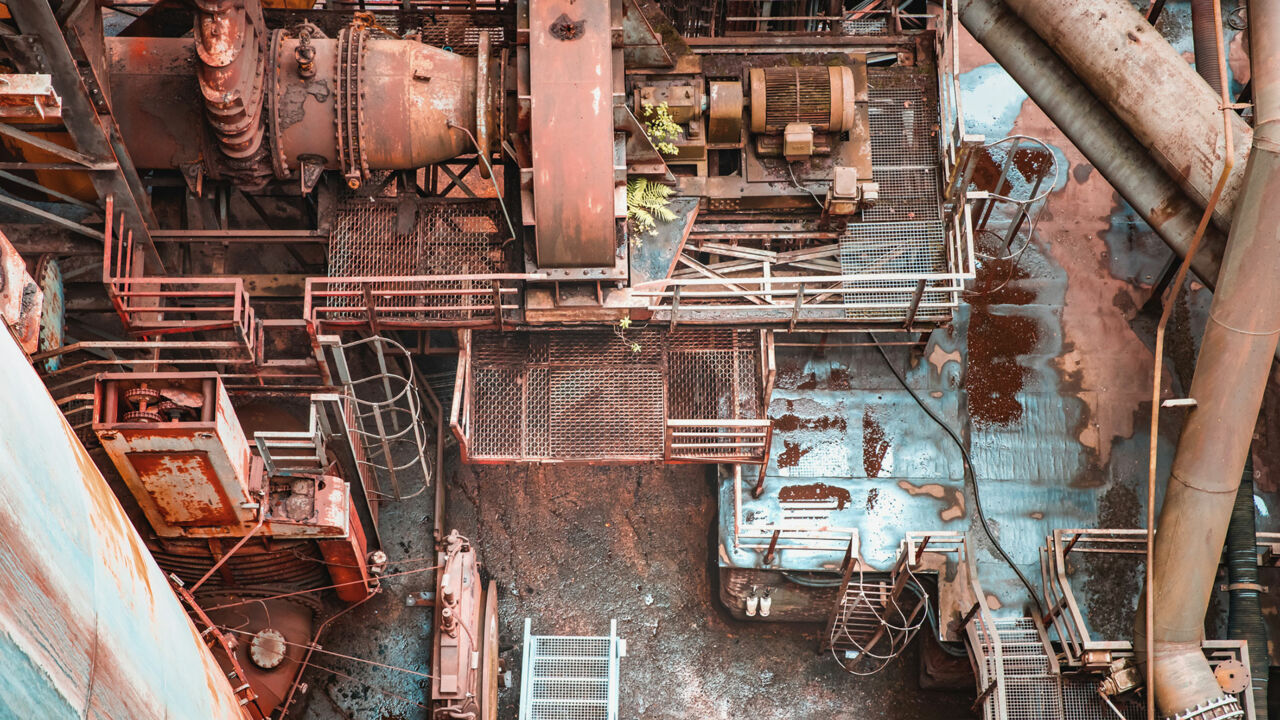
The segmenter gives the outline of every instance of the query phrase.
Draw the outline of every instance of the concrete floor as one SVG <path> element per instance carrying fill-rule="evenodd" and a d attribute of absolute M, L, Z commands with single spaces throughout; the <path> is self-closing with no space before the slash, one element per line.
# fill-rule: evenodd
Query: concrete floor
<path fill-rule="evenodd" d="M 718 604 L 708 544 L 714 534 L 715 500 L 707 466 L 583 467 L 463 466 L 453 461 L 446 472 L 451 526 L 476 539 L 487 574 L 498 582 L 503 656 L 514 677 L 513 688 L 501 691 L 499 718 L 516 719 L 524 618 L 532 618 L 535 634 L 608 634 L 610 619 L 617 619 L 619 635 L 628 641 L 628 655 L 621 663 L 621 715 L 622 719 L 833 718 L 970 718 L 971 686 L 949 692 L 919 688 L 920 648 L 931 641 L 923 631 L 909 652 L 876 677 L 847 676 L 829 656 L 817 654 L 819 626 L 735 622 Z M 383 593 L 334 621 L 322 639 L 322 649 L 428 674 L 431 609 L 405 605 L 405 596 L 431 586 L 428 572 L 385 579 Z M 404 720 L 430 717 L 421 704 L 429 695 L 428 681 L 415 675 L 320 653 L 306 677 L 309 687 L 304 708 L 295 716 L 308 719 Z M 384 508 L 381 523 L 393 574 L 429 566 L 431 522 L 429 500 L 424 497 Z"/>
<path fill-rule="evenodd" d="M 481 539 L 482 561 L 501 586 L 500 613 L 505 647 L 520 644 L 524 618 L 532 618 L 534 633 L 606 635 L 612 618 L 629 647 L 621 669 L 621 718 L 914 718 L 967 716 L 972 692 L 921 691 L 917 682 L 919 638 L 912 652 L 875 677 L 859 678 L 845 674 L 829 656 L 817 654 L 820 626 L 750 623 L 731 620 L 718 604 L 708 542 L 714 537 L 715 497 L 707 466 L 633 467 L 533 467 L 463 466 L 451 477 L 449 515 L 459 529 Z M 503 655 L 517 672 L 516 687 L 502 693 L 500 718 L 516 718 L 520 648 L 514 646 Z"/>

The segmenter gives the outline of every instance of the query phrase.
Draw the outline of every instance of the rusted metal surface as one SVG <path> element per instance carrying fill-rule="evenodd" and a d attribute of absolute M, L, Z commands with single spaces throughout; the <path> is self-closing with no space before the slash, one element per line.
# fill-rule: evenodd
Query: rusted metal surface
<path fill-rule="evenodd" d="M 273 38 L 273 87 L 269 102 L 275 163 L 279 177 L 296 177 L 305 161 L 338 171 L 360 183 L 371 170 L 415 168 L 453 158 L 471 148 L 465 133 L 450 127 L 476 128 L 477 60 L 419 43 L 369 36 L 362 41 L 357 54 L 346 61 L 341 45 L 348 33 L 338 39 L 314 38 L 307 43 L 314 53 L 314 72 L 307 77 L 298 66 L 299 39 L 277 33 Z M 353 122 L 352 128 L 334 130 L 346 120 Z"/>
<path fill-rule="evenodd" d="M 352 513 L 347 519 L 346 537 L 332 540 L 320 540 L 318 545 L 327 565 L 335 592 L 340 599 L 349 603 L 362 601 L 372 592 L 377 583 L 372 576 L 368 559 L 368 552 L 364 533 L 357 517 Z M 330 478 L 328 482 L 335 482 L 337 478 Z"/>
<path fill-rule="evenodd" d="M 337 38 L 327 38 L 310 28 L 305 35 L 279 29 L 233 52 L 217 35 L 200 36 L 216 45 L 218 52 L 209 55 L 199 40 L 175 38 L 107 38 L 112 92 L 121 100 L 118 115 L 126 144 L 133 150 L 139 167 L 183 169 L 198 190 L 201 174 L 226 178 L 251 187 L 273 177 L 301 182 L 301 190 L 310 191 L 323 169 L 338 170 L 357 186 L 373 171 L 417 168 L 452 158 L 471 148 L 462 128 L 476 128 L 477 60 L 417 42 L 371 35 L 366 26 L 352 25 Z M 222 32 L 246 35 L 257 32 L 245 11 L 219 10 L 204 17 Z M 214 137 L 206 139 L 201 116 L 192 108 L 202 95 L 206 100 Z M 191 74 L 201 77 L 200 94 L 193 90 Z M 205 149 L 217 142 L 221 155 L 209 156 Z M 258 76 L 240 77 L 256 64 Z M 482 82 L 484 93 L 493 93 L 489 83 Z M 207 58 L 228 64 L 216 68 Z"/>
<path fill-rule="evenodd" d="M 190 374 L 156 373 L 152 374 L 106 374 L 99 377 L 95 387 L 95 431 L 158 535 L 173 537 L 201 527 L 249 527 L 257 516 L 253 489 L 250 484 L 250 447 L 217 373 Z"/>
<path fill-rule="evenodd" d="M 265 47 L 266 31 L 260 3 L 234 0 L 201 0 L 196 3 L 195 30 L 195 48 L 198 59 L 197 76 L 208 122 L 214 131 L 219 150 L 227 159 L 231 174 L 250 185 L 262 184 L 269 172 L 269 166 L 265 165 L 267 149 L 265 145 L 266 129 L 263 111 L 264 87 L 267 72 Z"/>
<path fill-rule="evenodd" d="M 1280 269 L 1280 209 L 1272 199 L 1280 189 L 1280 29 L 1280 14 L 1274 6 L 1256 2 L 1251 8 L 1250 25 L 1256 129 L 1220 279 L 1213 300 L 1189 394 L 1197 402 L 1184 423 L 1161 511 L 1153 553 L 1155 581 L 1154 659 L 1156 700 L 1161 713 L 1178 713 L 1222 694 L 1207 664 L 1186 649 L 1198 640 L 1211 594 L 1239 480 L 1244 467 L 1280 331 L 1280 291 L 1272 280 Z"/>
<path fill-rule="evenodd" d="M 1207 202 L 1224 164 L 1225 141 L 1216 94 L 1128 0 L 1080 1 L 1045 3 L 1029 0 L 1006 0 L 1007 4 L 1058 53 L 1076 74 L 1135 136 L 1188 195 L 1203 207 Z M 1234 170 L 1214 213 L 1215 224 L 1222 230 L 1229 229 L 1241 189 L 1251 130 L 1241 117 L 1232 118 L 1235 138 Z"/>
<path fill-rule="evenodd" d="M 1180 255 L 1185 255 L 1201 213 L 1200 207 L 1190 200 L 1178 185 L 1152 160 L 1145 147 L 1123 126 L 1024 22 L 999 0 L 961 0 L 958 4 L 960 20 L 1026 92 L 1150 226 Z M 1225 244 L 1225 233 L 1212 227 L 1192 263 L 1199 277 L 1214 286 Z"/>
<path fill-rule="evenodd" d="M 574 462 L 601 463 L 734 461 L 758 464 L 767 461 L 771 435 L 763 417 L 771 369 L 770 339 L 765 333 L 722 329 L 634 330 L 629 332 L 605 330 L 478 332 L 464 339 L 450 422 L 467 462 Z"/>
<path fill-rule="evenodd" d="M 61 100 L 53 88 L 50 74 L 0 74 L 0 119 L 51 120 L 61 118 Z"/>
<path fill-rule="evenodd" d="M 528 17 L 534 217 L 536 221 L 537 262 L 541 268 L 613 267 L 617 234 L 613 118 L 615 60 L 612 45 L 610 2 L 577 3 L 567 0 L 531 0 Z"/>
<path fill-rule="evenodd" d="M 6 486 L 0 555 L 8 580 L 0 591 L 0 657 L 6 670 L 0 682 L 5 712 L 19 717 L 78 718 L 86 715 L 118 719 L 189 717 L 236 720 L 244 718 L 230 682 L 205 647 L 128 518 L 15 344 L 0 338 L 0 358 L 7 380 L 7 390 L 0 398 L 3 438 L 0 449 Z"/>
<path fill-rule="evenodd" d="M 143 263 L 137 254 L 133 232 L 127 229 L 115 211 L 114 196 L 108 196 L 106 203 L 105 241 L 103 249 L 102 280 L 112 304 L 124 327 L 133 335 L 142 337 L 229 330 L 233 336 L 238 336 L 251 351 L 255 336 L 254 311 L 250 304 L 243 277 L 143 277 Z"/>
<path fill-rule="evenodd" d="M 473 660 L 482 650 L 483 581 L 480 577 L 475 546 L 455 530 L 441 541 L 441 554 L 444 559 L 442 570 L 437 574 L 436 602 L 434 606 L 436 631 L 432 651 L 433 676 L 431 697 L 439 712 L 447 717 L 450 712 L 455 717 L 471 713 L 477 719 L 482 705 L 491 705 L 482 688 L 480 667 Z"/>
<path fill-rule="evenodd" d="M 39 286 L 27 271 L 26 263 L 4 235 L 0 233 L 0 316 L 11 331 L 25 352 L 33 355 L 40 347 L 41 320 L 44 297 Z"/>
<path fill-rule="evenodd" d="M 258 599 L 259 592 L 239 594 L 217 592 L 201 594 L 198 599 L 202 606 L 233 605 L 224 609 L 207 611 L 206 615 L 233 643 L 233 654 L 247 681 L 257 695 L 256 706 L 269 717 L 280 707 L 303 668 L 302 659 L 313 637 L 316 620 L 321 608 L 319 603 L 301 596 L 281 599 Z M 270 643 L 274 636 L 279 642 Z M 253 597 L 251 603 L 242 601 Z"/>

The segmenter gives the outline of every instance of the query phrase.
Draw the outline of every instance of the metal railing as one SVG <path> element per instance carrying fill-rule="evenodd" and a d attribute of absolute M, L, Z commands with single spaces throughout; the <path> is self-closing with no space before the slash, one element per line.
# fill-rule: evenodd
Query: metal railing
<path fill-rule="evenodd" d="M 142 261 L 135 267 L 134 231 L 123 229 L 123 213 L 117 214 L 114 209 L 114 198 L 108 195 L 106 203 L 106 218 L 102 281 L 112 304 L 126 329 L 135 336 L 154 337 L 162 335 L 227 330 L 232 331 L 251 348 L 253 340 L 254 314 L 242 277 L 147 277 L 142 275 Z"/>
<path fill-rule="evenodd" d="M 843 561 L 843 578 L 820 649 L 829 652 L 844 670 L 855 675 L 871 675 L 883 669 L 904 650 L 925 623 L 930 609 L 928 592 L 915 573 L 921 567 L 925 552 L 948 554 L 960 552 L 963 540 L 959 533 L 943 532 L 936 535 L 925 533 L 909 533 L 902 541 L 896 561 L 889 573 L 867 573 L 852 540 Z"/>
<path fill-rule="evenodd" d="M 655 321 L 674 325 L 743 322 L 784 325 L 791 329 L 810 323 L 864 324 L 878 327 L 946 321 L 960 302 L 965 282 L 974 278 L 976 274 L 967 206 L 948 222 L 938 221 L 938 228 L 949 227 L 937 264 L 945 269 L 939 271 L 871 272 L 840 272 L 840 264 L 852 264 L 846 258 L 873 243 L 885 266 L 903 257 L 903 243 L 891 223 L 858 224 L 859 228 L 876 225 L 875 232 L 889 235 L 864 239 L 854 235 L 842 243 L 790 253 L 751 251 L 756 257 L 718 265 L 702 265 L 713 277 L 674 277 L 640 283 L 633 287 L 631 296 L 644 300 Z M 845 254 L 846 261 L 835 265 L 834 272 L 814 272 L 815 261 Z M 706 252 L 733 254 L 731 248 L 708 248 Z"/>
<path fill-rule="evenodd" d="M 428 453 L 428 435 L 425 425 L 425 411 L 415 379 L 411 353 L 396 341 L 378 335 L 346 343 L 335 336 L 319 336 L 317 340 L 323 364 L 332 382 L 345 390 L 350 411 L 343 414 L 349 424 L 348 431 L 358 437 L 362 451 L 356 459 L 362 474 L 374 481 L 368 489 L 370 493 L 389 499 L 402 500 L 417 496 L 430 485 L 433 475 Z M 362 348 L 371 351 L 375 368 L 370 374 L 357 377 L 349 363 L 348 352 Z M 383 488 L 383 481 L 390 485 L 390 491 Z"/>
<path fill-rule="evenodd" d="M 509 314 L 520 310 L 520 296 L 524 281 L 544 278 L 535 274 L 495 273 L 489 274 L 308 278 L 305 285 L 304 316 L 316 335 L 336 329 L 362 327 L 412 329 L 437 327 L 460 328 L 503 328 Z"/>
<path fill-rule="evenodd" d="M 771 334 L 757 330 L 689 329 L 674 331 L 646 327 L 629 329 L 576 329 L 553 333 L 523 330 L 505 332 L 462 330 L 449 420 L 466 463 L 534 462 L 634 463 L 638 462 L 767 464 L 772 433 L 766 410 L 774 372 Z"/>
<path fill-rule="evenodd" d="M 817 519 L 810 514 L 803 517 L 788 517 L 784 515 L 766 522 L 751 522 L 745 520 L 743 508 L 743 495 L 744 489 L 743 466 L 735 464 L 732 468 L 734 505 L 733 512 L 733 540 L 735 550 L 749 550 L 765 553 L 788 551 L 823 552 L 841 552 L 858 543 L 858 529 L 854 526 L 835 525 L 824 519 Z"/>
<path fill-rule="evenodd" d="M 767 463 L 772 436 L 772 421 L 768 419 L 694 420 L 668 419 L 665 426 L 664 451 L 666 463 L 695 463 L 728 462 L 758 464 Z"/>
<path fill-rule="evenodd" d="M 1105 668 L 1110 661 L 1110 651 L 1114 649 L 1114 643 L 1093 638 L 1075 596 L 1068 573 L 1067 558 L 1072 553 L 1100 553 L 1114 555 L 1128 555 L 1141 562 L 1145 559 L 1146 531 L 1139 529 L 1056 529 L 1046 539 L 1046 545 L 1040 548 L 1042 587 L 1048 608 L 1042 622 L 1053 631 L 1061 647 L 1064 664 L 1075 667 L 1086 666 Z M 1098 657 L 1090 657 L 1090 653 L 1098 653 Z"/>

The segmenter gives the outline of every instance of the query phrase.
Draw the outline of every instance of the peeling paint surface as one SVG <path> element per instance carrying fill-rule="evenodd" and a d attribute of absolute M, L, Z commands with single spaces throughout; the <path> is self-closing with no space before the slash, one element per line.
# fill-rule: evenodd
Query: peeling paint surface
<path fill-rule="evenodd" d="M 1159 305 L 1148 301 L 1174 256 L 980 46 L 966 36 L 962 42 L 962 100 L 969 131 L 993 140 L 1013 134 L 1036 136 L 1051 145 L 1062 170 L 1029 248 L 1014 260 L 984 260 L 953 328 L 935 331 L 921 349 L 887 348 L 888 356 L 921 398 L 960 435 L 973 462 L 985 514 L 1006 552 L 1039 588 L 1039 548 L 1053 528 L 1142 526 L 1145 511 L 1152 349 Z M 799 481 L 842 487 L 863 501 L 831 513 L 829 526 L 856 528 L 864 562 L 887 571 L 906 531 L 966 530 L 975 546 L 981 582 L 1003 614 L 1021 615 L 1030 604 L 1025 588 L 983 537 L 956 445 L 900 386 L 873 347 L 821 347 L 822 337 L 812 336 L 815 348 L 778 348 L 778 382 L 771 405 L 775 443 L 763 498 L 742 497 L 743 517 L 763 528 L 784 515 L 778 488 Z M 1140 567 L 1084 563 L 1075 568 L 1074 586 L 1091 625 L 1121 640 L 1130 625 Z M 1210 293 L 1194 282 L 1179 298 L 1168 334 L 1164 384 L 1168 396 L 1180 396 L 1189 378 Z M 760 567 L 760 550 L 735 549 L 731 482 L 721 487 L 721 536 L 728 553 L 721 563 L 738 567 Z M 779 567 L 819 571 L 839 563 L 839 552 L 780 550 Z M 1167 412 L 1162 415 L 1157 488 L 1162 492 L 1181 416 Z M 863 432 L 869 415 L 884 436 Z M 880 466 L 862 460 L 882 454 Z M 1171 2 L 1176 18 L 1186 5 Z"/>
<path fill-rule="evenodd" d="M 0 667 L 0 716 L 39 718 L 242 718 L 236 697 L 110 489 L 17 347 L 9 339 L 0 341 L 0 364 L 4 365 L 5 389 L 0 398 L 0 466 L 5 491 L 0 494 L 0 570 L 6 579 L 0 586 Z"/>

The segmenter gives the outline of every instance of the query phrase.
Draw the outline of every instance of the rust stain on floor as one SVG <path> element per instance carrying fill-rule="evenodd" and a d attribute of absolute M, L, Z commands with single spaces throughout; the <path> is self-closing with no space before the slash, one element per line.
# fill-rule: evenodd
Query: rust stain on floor
<path fill-rule="evenodd" d="M 883 463 L 889 447 L 889 443 L 885 438 L 885 434 L 883 429 L 869 408 L 864 414 L 862 422 L 863 458 L 863 467 L 867 477 L 872 478 L 878 477 L 882 469 Z"/>
<path fill-rule="evenodd" d="M 791 468 L 798 465 L 802 457 L 810 452 L 812 448 L 803 448 L 797 443 L 784 440 L 784 448 L 777 461 L 778 468 Z"/>
<path fill-rule="evenodd" d="M 1019 356 L 1033 352 L 1038 344 L 1040 329 L 1036 319 L 1026 316 L 993 311 L 993 306 L 1029 304 L 1035 300 L 1036 294 L 1019 286 L 1017 281 L 1029 278 L 1029 273 L 1013 260 L 987 260 L 978 272 L 973 294 L 968 297 L 971 308 L 968 336 L 969 360 L 965 381 L 969 413 L 976 426 L 1008 426 L 1022 419 L 1023 407 L 1016 394 L 1022 390 L 1031 371 L 1020 363 Z"/>
<path fill-rule="evenodd" d="M 1113 439 L 1131 437 L 1134 431 L 1133 394 L 1150 393 L 1153 355 L 1130 323 L 1151 293 L 1143 278 L 1116 277 L 1105 237 L 1122 202 L 1100 173 L 1068 173 L 1068 182 L 1051 196 L 1049 209 L 1036 227 L 1041 245 L 1069 277 L 1062 305 L 1063 354 L 1055 362 L 1066 392 L 1079 396 L 1089 413 L 1077 430 L 1080 443 L 1096 453 L 1099 466 L 1108 463 Z M 1032 101 L 1025 102 L 1012 131 L 1045 138 L 1060 148 L 1070 167 L 1084 166 L 1088 162 Z M 1100 298 L 1110 298 L 1117 311 L 1100 312 Z"/>
<path fill-rule="evenodd" d="M 962 491 L 958 488 L 948 487 L 935 483 L 930 483 L 917 486 L 905 480 L 899 480 L 898 486 L 912 496 L 918 496 L 922 495 L 932 497 L 944 502 L 945 506 L 939 511 L 939 518 L 945 522 L 959 519 L 965 516 L 965 499 Z"/>
<path fill-rule="evenodd" d="M 792 485 L 783 486 L 779 491 L 779 502 L 819 502 L 833 500 L 837 502 L 837 510 L 843 510 L 848 504 L 851 498 L 850 492 L 846 489 L 821 483 Z"/>
<path fill-rule="evenodd" d="M 847 429 L 847 421 L 842 417 L 836 416 L 802 417 L 792 413 L 786 413 L 772 420 L 775 431 L 782 432 L 791 432 L 799 430 L 816 430 L 820 431 L 835 430 L 843 432 Z"/>

